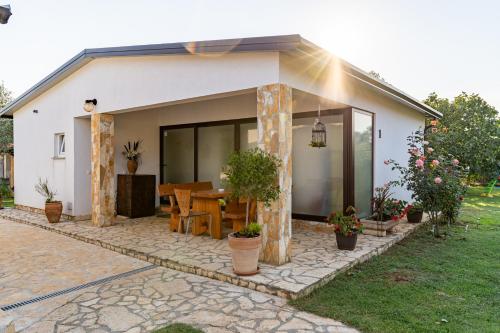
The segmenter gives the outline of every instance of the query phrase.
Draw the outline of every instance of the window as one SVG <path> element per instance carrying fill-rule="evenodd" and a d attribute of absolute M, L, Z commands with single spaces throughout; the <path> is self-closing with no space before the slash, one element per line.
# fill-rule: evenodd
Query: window
<path fill-rule="evenodd" d="M 54 157 L 57 158 L 64 158 L 65 154 L 65 134 L 63 133 L 58 133 L 60 134 L 55 134 L 54 141 Z"/>

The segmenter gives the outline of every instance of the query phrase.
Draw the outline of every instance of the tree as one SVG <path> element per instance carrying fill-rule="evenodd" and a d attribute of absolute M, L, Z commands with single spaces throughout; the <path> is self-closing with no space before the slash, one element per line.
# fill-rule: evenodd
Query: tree
<path fill-rule="evenodd" d="M 226 177 L 226 181 L 232 192 L 233 198 L 245 198 L 247 202 L 246 207 L 246 226 L 248 226 L 250 200 L 254 200 L 262 202 L 268 207 L 273 201 L 278 199 L 280 191 L 278 183 L 280 160 L 274 156 L 260 149 L 256 148 L 248 151 L 239 151 L 235 152 L 229 157 L 227 169 L 225 173 Z"/>
<path fill-rule="evenodd" d="M 12 119 L 4 118 L 0 118 L 0 154 L 9 153 L 13 153 L 13 124 Z M 0 110 L 12 100 L 12 94 L 5 86 L 3 82 L 0 82 Z"/>
<path fill-rule="evenodd" d="M 469 168 L 469 180 L 474 179 L 486 180 L 498 174 L 500 166 L 500 131 L 498 111 L 477 94 L 468 94 L 463 92 L 451 101 L 445 98 L 441 98 L 434 92 L 423 102 L 441 112 L 443 116 L 439 121 L 437 126 L 439 135 L 435 135 L 430 140 L 433 147 L 442 155 L 452 155 L 459 159 L 463 165 Z"/>

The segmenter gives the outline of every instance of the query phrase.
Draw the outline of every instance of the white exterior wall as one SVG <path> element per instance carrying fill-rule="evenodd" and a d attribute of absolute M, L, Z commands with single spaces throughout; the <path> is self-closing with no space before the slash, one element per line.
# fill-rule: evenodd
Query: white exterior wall
<path fill-rule="evenodd" d="M 88 115 L 82 110 L 84 99 L 95 98 L 99 101 L 95 112 L 115 113 L 115 124 L 116 174 L 125 172 L 125 162 L 121 154 L 123 144 L 129 140 L 143 139 L 143 163 L 139 169 L 139 173 L 155 174 L 159 181 L 159 126 L 250 117 L 256 117 L 256 98 L 254 93 L 198 102 L 165 106 L 183 100 L 249 90 L 262 85 L 279 82 L 338 103 L 329 105 L 348 105 L 376 113 L 375 131 L 382 128 L 382 138 L 375 141 L 375 186 L 380 185 L 396 177 L 383 163 L 383 159 L 392 158 L 401 162 L 406 162 L 406 136 L 424 124 L 424 116 L 411 108 L 387 98 L 346 76 L 334 65 L 319 74 L 311 70 L 304 72 L 305 65 L 277 52 L 252 52 L 204 56 L 186 55 L 126 57 L 95 59 L 14 113 L 15 173 L 15 192 L 17 204 L 43 208 L 44 201 L 33 189 L 38 177 L 47 178 L 57 191 L 59 200 L 63 201 L 66 213 L 77 216 L 90 214 L 90 125 Z M 66 133 L 66 158 L 58 160 L 54 158 L 54 133 Z M 399 191 L 396 195 L 404 197 L 405 191 Z M 72 203 L 72 210 L 68 211 L 68 203 Z M 302 107 L 297 103 L 294 111 Z M 34 108 L 38 110 L 38 114 L 33 113 Z M 121 113 L 125 110 L 134 111 Z"/>
<path fill-rule="evenodd" d="M 279 69 L 277 52 L 242 53 L 214 54 L 209 56 L 186 55 L 150 56 L 95 59 L 14 113 L 14 141 L 16 149 L 15 162 L 15 188 L 16 204 L 39 208 L 44 208 L 43 198 L 36 194 L 33 188 L 39 177 L 46 178 L 58 192 L 57 199 L 63 201 L 65 213 L 77 216 L 90 214 L 90 188 L 88 183 L 90 166 L 90 131 L 84 120 L 74 119 L 89 116 L 83 110 L 84 99 L 95 98 L 99 101 L 95 112 L 112 112 L 125 109 L 152 107 L 181 100 L 248 89 L 262 85 L 277 82 Z M 66 133 L 66 159 L 53 160 L 54 151 L 54 133 Z M 177 120 L 184 123 L 191 118 L 187 114 L 181 114 Z M 217 118 L 215 109 L 205 115 L 210 119 Z M 34 109 L 39 110 L 38 114 L 32 113 Z M 69 206 L 73 206 L 71 211 L 67 211 Z"/>
<path fill-rule="evenodd" d="M 288 84 L 297 89 L 363 110 L 375 113 L 375 125 L 374 130 L 375 134 L 374 151 L 374 187 L 380 186 L 389 181 L 399 179 L 399 173 L 384 165 L 383 161 L 387 159 L 394 159 L 403 165 L 407 164 L 408 159 L 406 138 L 413 132 L 425 125 L 425 115 L 386 96 L 370 87 L 343 73 L 341 68 L 335 63 L 321 69 L 312 68 L 305 72 L 302 68 L 307 68 L 304 63 L 285 55 L 280 55 L 280 82 Z M 410 200 L 411 196 L 405 189 L 398 188 L 393 190 L 395 198 Z M 382 130 L 382 137 L 378 138 L 378 129 Z"/>

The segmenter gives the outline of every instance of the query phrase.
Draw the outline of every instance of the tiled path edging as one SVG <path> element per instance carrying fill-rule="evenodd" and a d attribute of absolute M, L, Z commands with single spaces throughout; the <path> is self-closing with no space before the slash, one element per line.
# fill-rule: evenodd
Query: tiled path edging
<path fill-rule="evenodd" d="M 226 267 L 210 269 L 211 265 L 193 264 L 192 258 L 178 260 L 149 253 L 132 248 L 114 244 L 98 239 L 99 235 L 94 238 L 83 234 L 83 228 L 86 233 L 90 230 L 103 230 L 95 227 L 87 227 L 81 222 L 66 222 L 58 224 L 48 224 L 43 215 L 18 211 L 14 209 L 0 210 L 0 217 L 14 221 L 35 226 L 58 233 L 157 265 L 214 279 L 277 296 L 294 299 L 304 295 L 332 280 L 336 275 L 347 270 L 353 266 L 383 252 L 415 230 L 419 226 L 406 223 L 401 224 L 398 232 L 387 237 L 364 236 L 360 237 L 358 249 L 352 252 L 335 250 L 335 239 L 327 234 L 328 230 L 323 230 L 319 233 L 313 229 L 323 229 L 324 224 L 317 225 L 298 221 L 294 222 L 294 244 L 297 248 L 291 264 L 277 267 L 261 264 L 262 273 L 253 277 L 239 277 L 233 274 L 230 269 L 230 256 L 229 252 L 217 255 L 223 258 L 222 265 Z M 159 222 L 155 220 L 143 222 L 139 219 L 135 224 L 144 223 L 144 228 L 148 227 L 147 222 L 158 229 Z M 287 275 L 292 271 L 296 275 L 289 279 L 292 282 L 287 282 Z M 112 231 L 119 233 L 121 229 L 116 226 L 106 229 L 117 228 Z M 310 276 L 310 271 L 316 271 L 318 275 Z M 294 279 L 300 279 L 300 283 L 293 283 Z M 214 241 L 204 238 L 204 242 Z M 296 272 L 305 272 L 302 276 Z M 179 242 L 179 247 L 186 243 Z M 123 231 L 130 223 L 124 225 Z M 155 236 L 153 229 L 151 237 Z M 325 258 L 331 254 L 332 258 Z M 162 224 L 166 225 L 164 218 Z M 219 245 L 222 243 L 213 243 Z"/>

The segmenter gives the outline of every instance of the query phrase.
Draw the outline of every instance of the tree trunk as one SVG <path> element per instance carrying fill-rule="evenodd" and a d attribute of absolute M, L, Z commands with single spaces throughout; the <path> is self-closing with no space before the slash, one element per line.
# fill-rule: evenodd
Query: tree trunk
<path fill-rule="evenodd" d="M 248 227 L 249 217 L 249 212 L 250 202 L 250 198 L 247 198 L 246 207 L 246 227 Z"/>

